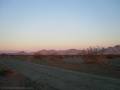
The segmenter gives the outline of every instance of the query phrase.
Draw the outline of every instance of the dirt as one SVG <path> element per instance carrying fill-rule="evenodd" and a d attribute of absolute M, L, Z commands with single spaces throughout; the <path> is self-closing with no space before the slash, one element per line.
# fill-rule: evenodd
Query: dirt
<path fill-rule="evenodd" d="M 5 70 L 5 74 L 4 75 L 0 75 L 0 90 L 27 90 L 25 89 L 30 90 L 34 90 L 34 87 L 30 86 L 32 85 L 32 81 L 31 81 L 27 78 L 24 76 L 20 74 L 15 71 L 12 70 L 5 67 L 4 66 Z"/>

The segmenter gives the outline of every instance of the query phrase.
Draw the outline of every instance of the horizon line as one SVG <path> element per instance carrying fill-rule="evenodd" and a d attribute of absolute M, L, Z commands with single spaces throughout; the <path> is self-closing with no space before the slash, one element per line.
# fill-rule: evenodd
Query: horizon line
<path fill-rule="evenodd" d="M 19 50 L 0 50 L 0 53 L 9 53 L 22 52 L 22 51 L 30 53 L 28 52 L 32 52 L 44 50 L 53 50 L 58 51 L 65 50 L 69 50 L 73 49 L 78 50 L 85 50 L 91 48 L 98 48 L 102 49 L 103 48 L 107 48 L 111 47 L 120 46 L 120 44 L 116 44 L 118 45 L 105 46 L 90 46 L 86 48 L 75 48 L 61 49 L 52 49 L 54 48 L 50 49 L 45 48 L 47 49 L 43 48 L 43 49 L 32 50 L 34 49 L 30 50 L 31 49 L 27 50 L 21 50 L 23 49 Z"/>

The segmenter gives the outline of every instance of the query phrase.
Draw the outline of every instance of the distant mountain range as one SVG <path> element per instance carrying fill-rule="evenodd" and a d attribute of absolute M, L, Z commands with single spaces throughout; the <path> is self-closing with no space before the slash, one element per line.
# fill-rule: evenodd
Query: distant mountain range
<path fill-rule="evenodd" d="M 40 55 L 77 55 L 83 51 L 81 50 L 73 49 L 70 49 L 66 50 L 41 50 L 37 52 L 33 53 L 35 54 Z"/>
<path fill-rule="evenodd" d="M 115 54 L 120 55 L 120 45 L 115 45 L 117 46 L 105 48 L 102 53 L 105 54 Z"/>
<path fill-rule="evenodd" d="M 87 50 L 81 50 L 73 49 L 70 49 L 66 50 L 41 50 L 33 53 L 33 54 L 40 55 L 81 55 L 86 54 Z M 116 45 L 116 46 L 105 48 L 99 49 L 97 50 L 97 54 L 101 54 L 99 53 L 106 54 L 111 54 L 120 55 L 120 45 Z M 94 51 L 94 48 L 93 49 Z"/>
<path fill-rule="evenodd" d="M 85 50 L 72 49 L 64 50 L 48 50 L 42 49 L 44 50 L 40 50 L 35 52 L 29 52 L 29 53 L 24 51 L 16 52 L 9 53 L 11 52 L 7 53 L 4 54 L 17 55 L 81 55 L 86 54 L 87 51 L 88 53 L 87 49 Z M 105 54 L 109 54 L 120 55 L 120 45 L 116 45 L 116 46 L 105 48 L 103 48 L 99 50 L 98 49 L 96 53 L 99 54 L 101 53 L 107 55 Z M 95 50 L 94 47 L 93 50 Z M 1 54 L 3 54 L 2 51 Z"/>

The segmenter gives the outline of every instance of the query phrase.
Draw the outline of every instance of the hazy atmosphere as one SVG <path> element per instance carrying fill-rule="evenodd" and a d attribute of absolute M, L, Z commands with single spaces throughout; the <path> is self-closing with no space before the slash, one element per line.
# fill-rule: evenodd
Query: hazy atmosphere
<path fill-rule="evenodd" d="M 120 0 L 0 0 L 0 90 L 120 90 Z"/>
<path fill-rule="evenodd" d="M 85 48 L 91 46 L 108 46 L 120 44 L 120 0 L 0 0 L 0 50 L 28 50 L 49 49 L 63 49 L 74 48 L 78 49 Z"/>

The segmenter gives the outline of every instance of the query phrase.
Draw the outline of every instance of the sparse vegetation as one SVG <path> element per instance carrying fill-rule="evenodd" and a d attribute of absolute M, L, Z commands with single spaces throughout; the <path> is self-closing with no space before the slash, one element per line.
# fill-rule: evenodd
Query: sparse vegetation
<path fill-rule="evenodd" d="M 97 55 L 87 54 L 85 55 L 13 55 L 5 56 L 1 56 L 1 59 L 8 60 L 8 59 L 11 60 L 17 60 L 30 62 L 39 64 L 44 65 L 53 66 L 67 69 L 83 72 L 95 74 L 99 75 L 108 76 L 116 78 L 120 78 L 120 71 L 119 66 L 120 64 L 116 62 L 119 62 L 120 60 L 120 55 Z"/>
<path fill-rule="evenodd" d="M 5 76 L 6 74 L 6 70 L 4 68 L 0 68 L 0 76 Z"/>

